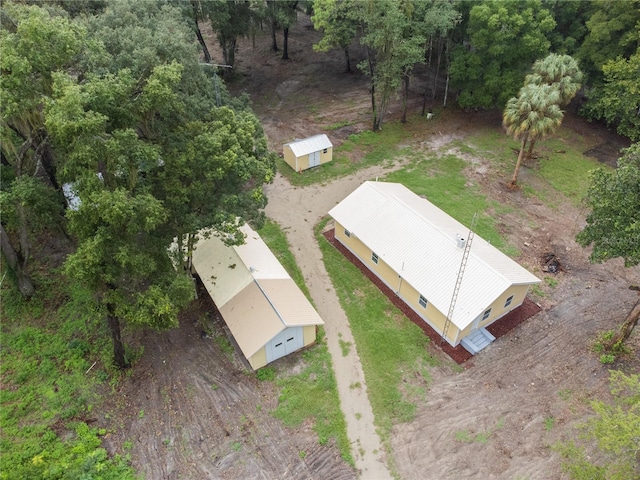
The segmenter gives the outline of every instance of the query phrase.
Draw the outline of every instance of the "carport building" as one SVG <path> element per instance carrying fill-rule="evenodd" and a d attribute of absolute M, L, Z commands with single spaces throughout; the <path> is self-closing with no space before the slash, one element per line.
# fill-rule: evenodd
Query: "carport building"
<path fill-rule="evenodd" d="M 245 224 L 240 230 L 246 235 L 245 244 L 237 246 L 227 246 L 216 236 L 200 240 L 193 254 L 193 265 L 207 291 L 215 303 L 243 355 L 254 370 L 313 343 L 316 337 L 316 327 L 325 324 L 308 300 L 257 233 Z"/>

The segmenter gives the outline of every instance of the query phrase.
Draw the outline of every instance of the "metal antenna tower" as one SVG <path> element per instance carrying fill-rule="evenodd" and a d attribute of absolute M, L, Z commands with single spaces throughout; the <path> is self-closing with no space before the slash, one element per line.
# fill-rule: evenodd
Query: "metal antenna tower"
<path fill-rule="evenodd" d="M 470 252 L 472 242 L 475 235 L 474 230 L 476 226 L 478 214 L 474 213 L 471 223 L 468 237 L 465 243 L 461 261 L 448 312 L 442 332 L 441 343 L 445 341 L 448 333 L 460 288 Z"/>

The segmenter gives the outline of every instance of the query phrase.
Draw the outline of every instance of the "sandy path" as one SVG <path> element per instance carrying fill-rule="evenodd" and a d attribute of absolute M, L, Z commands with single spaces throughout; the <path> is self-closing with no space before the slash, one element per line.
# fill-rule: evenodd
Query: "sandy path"
<path fill-rule="evenodd" d="M 341 307 L 336 293 L 324 267 L 321 252 L 314 236 L 313 228 L 327 213 L 334 206 L 343 199 L 363 182 L 389 172 L 389 168 L 375 166 L 324 185 L 313 185 L 306 187 L 294 187 L 279 173 L 274 182 L 266 188 L 269 202 L 265 211 L 268 216 L 280 224 L 293 248 L 293 252 L 320 315 L 324 319 L 328 348 L 332 357 L 342 409 L 346 419 L 347 433 L 352 445 L 352 453 L 361 479 L 390 479 L 380 439 L 375 429 L 373 413 L 368 397 L 364 375 L 356 348 L 351 348 L 345 357 L 341 351 L 339 340 L 355 345 L 347 317 Z M 357 383 L 361 388 L 352 388 Z"/>

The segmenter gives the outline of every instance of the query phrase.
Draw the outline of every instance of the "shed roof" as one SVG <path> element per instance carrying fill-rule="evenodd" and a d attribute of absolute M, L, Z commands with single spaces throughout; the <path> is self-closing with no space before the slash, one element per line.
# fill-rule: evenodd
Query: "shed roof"
<path fill-rule="evenodd" d="M 324 323 L 313 307 L 257 233 L 245 224 L 240 229 L 245 235 L 245 244 L 238 246 L 227 246 L 216 236 L 199 240 L 193 254 L 193 264 L 205 287 L 214 301 L 245 357 L 249 358 L 280 332 L 290 326 L 322 325 Z"/>
<path fill-rule="evenodd" d="M 328 212 L 334 219 L 358 238 L 423 295 L 442 313 L 447 314 L 456 282 L 464 249 L 457 246 L 456 235 L 467 238 L 469 229 L 425 199 L 417 195 L 401 184 L 384 182 L 366 182 Z M 511 285 L 526 285 L 540 283 L 539 279 L 479 236 L 475 235 L 451 320 L 460 329 L 464 329 Z"/>
<path fill-rule="evenodd" d="M 290 147 L 296 157 L 298 157 L 328 148 L 333 146 L 331 142 L 326 134 L 321 134 L 303 139 L 298 139 L 284 145 Z"/>

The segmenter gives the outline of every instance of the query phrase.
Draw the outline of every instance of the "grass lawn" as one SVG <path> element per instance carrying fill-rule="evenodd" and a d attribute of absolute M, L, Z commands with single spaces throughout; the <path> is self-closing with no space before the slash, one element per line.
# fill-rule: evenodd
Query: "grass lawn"
<path fill-rule="evenodd" d="M 258 378 L 274 379 L 281 388 L 278 407 L 273 414 L 287 426 L 297 426 L 309 418 L 313 419 L 315 431 L 318 435 L 320 444 L 326 444 L 330 439 L 334 439 L 343 459 L 353 466 L 354 463 L 346 430 L 346 423 L 340 407 L 340 402 L 331 359 L 324 337 L 324 328 L 318 327 L 317 343 L 303 352 L 304 368 L 299 374 L 275 378 L 275 369 L 268 365 L 257 372 Z M 259 232 L 262 238 L 311 302 L 310 296 L 302 275 L 296 263 L 285 235 L 276 222 L 268 221 Z"/>
<path fill-rule="evenodd" d="M 0 416 L 2 464 L 0 471 L 0 479 L 21 478 L 75 478 L 130 479 L 137 478 L 127 459 L 117 456 L 110 460 L 99 439 L 108 431 L 89 427 L 83 420 L 90 417 L 93 409 L 98 409 L 102 400 L 99 393 L 101 386 L 106 386 L 111 374 L 98 366 L 87 375 L 94 359 L 99 365 L 110 364 L 108 336 L 103 330 L 99 315 L 92 307 L 91 294 L 79 287 L 71 287 L 64 282 L 54 282 L 36 277 L 40 288 L 30 302 L 24 303 L 10 280 L 2 286 L 2 318 L 0 343 L 2 354 L 0 370 L 3 386 L 0 390 Z M 50 308 L 56 298 L 66 299 L 59 307 Z"/>

